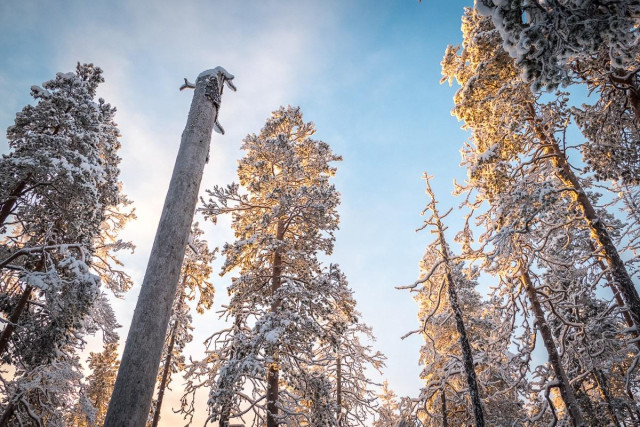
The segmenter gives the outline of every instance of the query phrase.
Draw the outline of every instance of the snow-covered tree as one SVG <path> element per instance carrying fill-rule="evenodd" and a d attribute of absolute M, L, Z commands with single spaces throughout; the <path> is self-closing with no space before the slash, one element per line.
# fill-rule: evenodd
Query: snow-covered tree
<path fill-rule="evenodd" d="M 524 80 L 531 82 L 534 89 L 580 84 L 585 86 L 597 101 L 578 110 L 578 122 L 588 140 L 583 149 L 586 160 L 599 177 L 636 181 L 640 167 L 638 151 L 638 126 L 640 122 L 640 42 L 636 29 L 640 20 L 640 4 L 634 0 L 617 0 L 604 3 L 595 0 L 581 1 L 566 0 L 542 1 L 508 1 L 476 0 L 476 7 L 481 14 L 490 16 L 501 37 L 502 46 L 514 58 Z"/>
<path fill-rule="evenodd" d="M 491 202 L 505 196 L 508 191 L 513 191 L 507 181 L 518 175 L 540 189 L 539 195 L 548 199 L 556 193 L 571 198 L 571 206 L 576 210 L 566 211 L 568 220 L 578 212 L 583 227 L 588 229 L 593 240 L 594 252 L 604 261 L 613 280 L 611 286 L 618 290 L 636 326 L 640 323 L 640 298 L 622 258 L 615 244 L 613 224 L 596 209 L 592 196 L 588 194 L 589 181 L 577 175 L 568 160 L 566 150 L 561 148 L 559 140 L 566 131 L 570 116 L 567 97 L 560 93 L 554 101 L 543 103 L 539 101 L 540 94 L 531 92 L 529 83 L 520 79 L 514 62 L 502 48 L 497 31 L 489 18 L 483 18 L 468 9 L 463 19 L 464 44 L 462 52 L 457 48 L 448 48 L 443 64 L 443 73 L 449 81 L 456 79 L 461 86 L 455 97 L 456 106 L 453 113 L 472 131 L 472 143 L 465 147 L 465 158 L 471 180 L 482 184 L 483 197 Z M 557 179 L 560 184 L 546 190 L 544 180 Z M 528 217 L 524 216 L 520 224 L 526 231 Z"/>
<path fill-rule="evenodd" d="M 0 425 L 43 425 L 55 427 L 65 427 L 69 420 L 67 415 L 81 413 L 80 417 L 93 426 L 95 418 L 95 410 L 83 390 L 82 377 L 82 371 L 77 356 L 70 358 L 60 357 L 47 364 L 38 366 L 32 369 L 24 370 L 18 367 L 12 380 L 2 379 L 2 388 L 3 408 L 0 417 Z"/>
<path fill-rule="evenodd" d="M 441 216 L 427 176 L 426 177 L 429 202 L 424 212 L 430 214 L 421 229 L 428 228 L 437 236 L 427 248 L 420 263 L 421 278 L 411 285 L 402 287 L 417 292 L 415 299 L 419 305 L 420 328 L 414 332 L 421 333 L 425 341 L 420 354 L 420 362 L 424 367 L 421 375 L 424 385 L 418 398 L 412 399 L 413 417 L 426 425 L 467 425 L 473 423 L 477 425 L 509 425 L 515 422 L 522 416 L 521 389 L 522 381 L 508 351 L 509 335 L 503 333 L 502 320 L 493 313 L 493 308 L 483 300 L 475 289 L 477 285 L 476 270 L 465 268 L 463 261 L 452 253 L 445 237 L 446 228 L 441 221 L 450 211 Z"/>
<path fill-rule="evenodd" d="M 47 408 L 61 408 L 55 404 L 38 404 L 44 399 L 24 396 L 25 391 L 46 394 L 49 402 L 54 402 L 53 394 L 65 392 L 68 388 L 50 389 L 49 365 L 67 366 L 56 370 L 74 376 L 78 370 L 76 351 L 84 346 L 83 336 L 101 330 L 106 342 L 117 341 L 115 316 L 101 288 L 101 277 L 117 296 L 132 284 L 127 275 L 121 271 L 114 252 L 133 246 L 117 239 L 117 233 L 133 214 L 122 209 L 130 202 L 121 193 L 118 164 L 119 132 L 113 120 L 115 109 L 101 99 L 94 101 L 98 85 L 103 81 L 101 69 L 90 64 L 78 64 L 75 73 L 58 73 L 54 79 L 31 89 L 37 104 L 27 106 L 17 114 L 15 122 L 7 131 L 11 151 L 0 159 L 0 180 L 1 226 L 4 233 L 0 249 L 0 268 L 3 280 L 0 290 L 0 308 L 8 320 L 0 337 L 0 353 L 5 361 L 15 366 L 15 375 L 3 382 L 3 393 L 6 397 L 3 417 L 12 412 L 20 420 L 20 411 L 32 412 L 47 420 Z M 36 385 L 36 379 L 46 380 L 46 384 Z M 59 395 L 60 401 L 69 398 Z M 25 380 L 30 388 L 24 388 Z"/>
<path fill-rule="evenodd" d="M 231 212 L 236 241 L 225 245 L 221 252 L 227 257 L 221 273 L 238 272 L 229 289 L 231 300 L 226 311 L 234 326 L 211 337 L 211 346 L 224 361 L 217 373 L 216 384 L 209 397 L 210 420 L 228 424 L 227 417 L 240 416 L 247 404 L 255 415 L 254 422 L 273 427 L 282 422 L 291 423 L 297 417 L 312 418 L 324 425 L 335 424 L 334 404 L 316 407 L 309 413 L 299 411 L 309 403 L 330 401 L 330 386 L 325 377 L 307 368 L 313 364 L 313 348 L 315 343 L 327 334 L 326 326 L 343 295 L 343 289 L 323 274 L 316 255 L 321 252 L 331 253 L 338 217 L 336 210 L 340 196 L 328 180 L 336 173 L 331 163 L 339 160 L 326 143 L 312 139 L 315 130 L 312 123 L 304 123 L 299 108 L 283 107 L 274 112 L 258 135 L 252 134 L 244 139 L 242 147 L 247 154 L 239 161 L 238 174 L 240 183 L 208 191 L 211 197 L 203 209 L 206 216 L 212 219 Z"/>
<path fill-rule="evenodd" d="M 99 353 L 91 352 L 88 359 L 88 367 L 91 371 L 86 380 L 86 385 L 81 400 L 76 406 L 68 418 L 67 425 L 80 427 L 103 426 L 109 401 L 115 381 L 119 365 L 118 354 L 118 342 L 111 342 L 104 345 L 104 350 Z M 91 405 L 93 411 L 87 411 L 85 400 Z"/>
<path fill-rule="evenodd" d="M 401 419 L 399 412 L 400 405 L 396 394 L 393 390 L 389 388 L 388 381 L 385 380 L 379 396 L 380 405 L 377 413 L 377 417 L 373 425 L 375 427 L 396 427 L 399 423 Z"/>
<path fill-rule="evenodd" d="M 482 15 L 491 17 L 493 23 L 500 33 L 502 47 L 516 60 L 516 64 L 523 69 L 523 78 L 527 81 L 532 81 L 536 90 L 541 87 L 553 89 L 561 84 L 569 84 L 576 72 L 580 71 L 580 63 L 593 57 L 602 52 L 606 52 L 606 58 L 602 58 L 609 72 L 621 71 L 625 76 L 624 69 L 634 62 L 639 40 L 636 29 L 640 18 L 640 4 L 634 0 L 615 0 L 603 3 L 597 0 L 555 0 L 551 1 L 541 0 L 524 1 L 520 0 L 475 0 L 475 6 Z"/>
<path fill-rule="evenodd" d="M 169 388 L 172 375 L 184 370 L 185 364 L 184 348 L 193 338 L 191 333 L 193 329 L 190 303 L 197 298 L 196 311 L 201 314 L 212 307 L 214 295 L 214 287 L 208 280 L 212 270 L 211 263 L 215 258 L 215 251 L 210 250 L 206 241 L 201 237 L 204 233 L 197 223 L 193 223 L 192 229 L 190 238 L 183 262 L 175 301 L 173 307 L 158 375 L 157 396 L 152 407 L 152 426 L 158 426 L 165 390 Z"/>
<path fill-rule="evenodd" d="M 378 406 L 374 387 L 379 385 L 369 377 L 374 369 L 379 372 L 384 365 L 385 356 L 381 353 L 373 350 L 371 344 L 375 340 L 371 328 L 360 321 L 361 315 L 355 309 L 356 303 L 348 287 L 346 277 L 342 274 L 337 265 L 330 265 L 328 279 L 336 282 L 343 295 L 333 310 L 332 319 L 326 326 L 329 333 L 317 343 L 314 356 L 314 369 L 327 377 L 331 386 L 331 395 L 336 408 L 336 422 L 338 427 L 365 426 L 369 417 L 375 414 Z"/>
<path fill-rule="evenodd" d="M 425 271 L 424 275 L 415 285 L 422 284 L 425 290 L 418 299 L 421 303 L 420 315 L 422 327 L 422 333 L 426 341 L 435 344 L 431 349 L 434 356 L 438 355 L 459 362 L 458 358 L 452 359 L 449 355 L 458 353 L 449 348 L 447 352 L 439 352 L 438 346 L 442 345 L 441 340 L 428 330 L 428 326 L 432 321 L 432 316 L 443 317 L 448 318 L 452 313 L 456 328 L 456 334 L 448 330 L 448 335 L 456 337 L 459 345 L 462 362 L 462 366 L 451 367 L 451 362 L 445 360 L 441 368 L 445 371 L 456 371 L 453 375 L 464 372 L 466 384 L 469 395 L 474 422 L 476 426 L 485 426 L 485 418 L 483 406 L 481 401 L 473 353 L 470 342 L 473 338 L 469 338 L 463 314 L 463 309 L 460 305 L 457 288 L 461 285 L 460 279 L 464 280 L 460 272 L 460 267 L 452 257 L 444 234 L 445 228 L 441 221 L 450 211 L 443 216 L 438 212 L 436 200 L 429 181 L 430 177 L 425 174 L 425 179 L 427 187 L 426 191 L 430 199 L 427 207 L 422 213 L 429 212 L 429 216 L 425 221 L 421 229 L 431 227 L 437 236 L 434 242 L 430 244 L 421 263 L 421 268 Z M 433 365 L 435 359 L 430 359 L 423 351 L 421 361 L 425 366 L 424 376 L 437 375 Z M 440 390 L 446 388 L 449 378 L 449 372 L 440 377 Z M 444 326 L 444 322 L 437 320 L 433 323 L 438 330 Z M 432 381 L 424 377 L 428 385 Z M 444 311 L 439 312 L 440 305 Z M 428 352 L 428 344 L 424 349 Z M 430 305 L 434 300 L 435 306 Z M 441 415 L 446 418 L 446 413 Z"/>

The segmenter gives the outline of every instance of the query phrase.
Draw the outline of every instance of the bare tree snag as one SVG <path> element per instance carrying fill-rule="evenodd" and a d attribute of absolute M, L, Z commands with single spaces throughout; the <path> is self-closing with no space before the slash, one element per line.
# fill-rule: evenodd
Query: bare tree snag
<path fill-rule="evenodd" d="M 186 126 L 184 131 L 147 268 L 133 317 L 105 422 L 106 427 L 143 427 L 147 421 L 168 324 L 196 205 L 201 180 L 209 149 L 213 127 L 218 127 L 217 116 L 224 82 L 234 89 L 230 81 L 234 77 L 221 67 L 202 72 L 197 78 L 192 102 Z"/>

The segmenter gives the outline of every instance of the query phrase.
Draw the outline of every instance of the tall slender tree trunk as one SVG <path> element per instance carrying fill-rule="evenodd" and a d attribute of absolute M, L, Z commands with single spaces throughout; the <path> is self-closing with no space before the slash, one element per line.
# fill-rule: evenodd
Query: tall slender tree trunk
<path fill-rule="evenodd" d="M 6 200 L 2 201 L 0 211 L 0 228 L 4 225 L 8 217 L 13 211 L 18 199 L 22 194 L 26 186 L 32 175 L 30 172 L 26 177 L 17 184 L 11 192 L 9 196 Z"/>
<path fill-rule="evenodd" d="M 475 423 L 476 427 L 484 427 L 485 424 L 483 411 L 473 359 L 472 351 L 467 334 L 458 300 L 454 282 L 450 272 L 447 272 L 447 283 L 449 298 L 456 322 L 456 327 L 459 337 L 460 344 L 462 349 L 464 367 L 466 375 L 466 379 L 469 389 L 474 412 Z M 444 263 L 448 264 L 448 260 Z"/>
<path fill-rule="evenodd" d="M 583 427 L 585 424 L 582 413 L 576 399 L 575 394 L 563 367 L 555 344 L 551 330 L 547 322 L 535 288 L 528 273 L 522 269 L 520 279 L 524 287 L 532 309 L 537 327 L 541 335 L 548 354 L 549 360 L 557 380 L 560 393 L 571 419 L 572 424 L 577 427 Z"/>
<path fill-rule="evenodd" d="M 448 422 L 447 405 L 446 396 L 444 386 L 443 388 L 442 386 L 440 395 L 441 397 L 441 408 L 442 418 L 443 420 L 442 427 L 448 427 Z"/>
<path fill-rule="evenodd" d="M 144 427 L 149 412 L 167 328 L 196 205 L 203 171 L 208 156 L 212 130 L 217 116 L 222 89 L 220 85 L 228 73 L 219 68 L 204 72 L 197 78 L 192 102 L 187 122 L 182 138 L 150 257 L 127 339 L 105 422 L 106 427 Z"/>
<path fill-rule="evenodd" d="M 178 320 L 177 316 L 171 329 L 171 333 L 167 349 L 167 354 L 165 359 L 163 371 L 158 389 L 158 398 L 151 427 L 157 427 L 160 417 L 161 410 L 164 394 L 168 383 L 169 377 L 171 374 L 171 364 L 178 328 Z M 179 300 L 174 312 L 180 312 L 183 306 L 185 297 L 184 293 L 184 289 L 187 279 L 187 273 L 185 273 L 181 279 L 180 294 Z"/>
<path fill-rule="evenodd" d="M 9 317 L 8 322 L 6 325 L 0 336 L 0 356 L 4 355 L 8 347 L 8 344 L 12 335 L 15 330 L 20 317 L 26 307 L 34 287 L 27 285 L 23 291 L 19 300 L 18 303 Z"/>
<path fill-rule="evenodd" d="M 583 213 L 584 219 L 590 230 L 593 238 L 601 248 L 602 254 L 610 269 L 614 285 L 620 291 L 636 327 L 640 330 L 640 297 L 604 223 L 599 218 L 592 204 L 568 162 L 565 153 L 560 149 L 556 140 L 545 132 L 534 120 L 536 116 L 534 106 L 530 103 L 528 107 L 535 134 L 542 143 L 546 155 L 550 156 L 552 164 L 558 177 L 572 192 L 574 199 L 578 204 Z"/>
<path fill-rule="evenodd" d="M 272 354 L 272 363 L 269 365 L 267 375 L 267 427 L 277 427 L 279 423 L 277 421 L 278 412 L 279 384 L 279 377 L 278 354 Z M 279 248 L 274 251 L 272 270 L 272 284 L 271 289 L 273 297 L 281 286 L 282 262 L 282 258 L 281 251 Z M 282 241 L 284 236 L 284 225 L 280 219 L 277 224 L 276 235 L 276 240 Z M 280 298 L 275 298 L 270 309 L 272 313 L 276 312 L 280 309 L 281 302 Z"/>
<path fill-rule="evenodd" d="M 159 422 L 162 404 L 165 391 L 170 373 L 171 369 L 172 352 L 175 345 L 176 338 L 178 325 L 177 326 L 177 321 L 173 325 L 169 344 L 168 345 L 166 358 L 162 376 L 158 391 L 158 397 L 154 415 L 152 423 L 152 427 L 157 427 Z"/>
<path fill-rule="evenodd" d="M 469 341 L 457 295 L 456 284 L 451 274 L 450 265 L 450 258 L 448 252 L 448 247 L 445 239 L 443 226 L 436 208 L 435 200 L 429 186 L 428 190 L 431 194 L 433 204 L 432 208 L 438 235 L 441 254 L 445 268 L 447 269 L 446 278 L 448 293 L 451 308 L 454 314 L 455 321 L 462 353 L 465 372 L 473 409 L 475 422 L 476 427 L 484 427 L 485 424 L 483 411 L 473 359 L 472 349 Z"/>
<path fill-rule="evenodd" d="M 219 427 L 229 427 L 230 423 L 231 409 L 231 404 L 228 400 L 227 405 L 222 407 L 220 417 L 219 423 Z M 229 359 L 241 358 L 237 348 L 234 343 L 232 344 L 231 353 Z M 241 322 L 239 317 L 235 317 L 234 326 L 237 332 L 240 328 Z M 219 389 L 225 389 L 227 386 L 223 381 L 220 385 Z"/>
<path fill-rule="evenodd" d="M 607 383 L 606 378 L 602 372 L 598 369 L 594 369 L 593 373 L 596 384 L 600 393 L 606 404 L 607 410 L 610 416 L 615 427 L 620 427 L 620 423 L 613 406 L 613 400 Z"/>
<path fill-rule="evenodd" d="M 336 383 L 337 381 L 336 389 L 336 393 L 337 419 L 338 427 L 343 427 L 342 400 L 342 366 L 341 360 L 340 349 L 338 348 L 336 352 Z"/>

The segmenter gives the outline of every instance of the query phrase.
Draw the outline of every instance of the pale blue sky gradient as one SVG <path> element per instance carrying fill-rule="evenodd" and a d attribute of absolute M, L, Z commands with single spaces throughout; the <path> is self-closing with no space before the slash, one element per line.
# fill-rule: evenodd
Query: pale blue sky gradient
<path fill-rule="evenodd" d="M 211 156 L 201 188 L 234 181 L 241 140 L 248 133 L 258 131 L 271 111 L 284 104 L 300 105 L 306 119 L 317 124 L 317 137 L 329 143 L 335 152 L 344 156 L 334 183 L 342 194 L 341 225 L 331 261 L 341 265 L 355 291 L 359 309 L 378 338 L 377 347 L 389 357 L 385 376 L 398 394 L 415 396 L 420 385 L 418 361 L 419 336 L 401 342 L 400 337 L 417 326 L 416 306 L 408 292 L 394 290 L 394 286 L 412 283 L 418 276 L 418 263 L 431 234 L 413 232 L 422 222 L 419 214 L 425 204 L 423 170 L 435 176 L 433 184 L 444 210 L 460 203 L 450 195 L 453 178 L 464 179 L 458 151 L 467 136 L 450 112 L 455 88 L 440 84 L 440 62 L 447 44 L 460 43 L 460 16 L 471 1 L 398 0 L 380 1 L 188 1 L 184 7 L 168 1 L 45 1 L 3 0 L 0 10 L 0 152 L 8 151 L 4 130 L 12 124 L 15 112 L 30 101 L 29 88 L 53 77 L 57 71 L 72 71 L 77 61 L 92 62 L 104 69 L 106 79 L 99 94 L 118 108 L 117 120 L 122 133 L 122 178 L 126 193 L 134 200 L 139 219 L 128 227 L 124 236 L 138 245 L 135 254 L 124 259 L 137 285 L 141 282 L 192 94 L 177 91 L 184 76 L 192 80 L 203 70 L 221 65 L 235 75 L 238 92 L 225 92 L 219 119 L 228 134 L 213 136 Z M 197 330 L 190 351 L 197 357 L 202 351 L 202 340 L 219 326 L 212 311 L 206 317 L 196 316 Z M 137 287 L 116 304 L 124 341 L 138 291 Z M 217 225 L 203 224 L 212 247 L 232 238 L 227 221 Z M 217 291 L 214 312 L 225 301 L 229 278 L 212 277 Z M 173 419 L 167 404 L 162 419 L 168 424 Z M 201 404 L 199 419 L 203 418 L 207 409 Z M 180 377 L 175 379 L 174 390 L 179 390 Z"/>

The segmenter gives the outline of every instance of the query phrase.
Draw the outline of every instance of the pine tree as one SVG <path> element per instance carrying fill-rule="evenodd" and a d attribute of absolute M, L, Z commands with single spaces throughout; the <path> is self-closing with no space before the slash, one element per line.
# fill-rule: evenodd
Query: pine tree
<path fill-rule="evenodd" d="M 375 427 L 395 427 L 399 424 L 400 420 L 399 410 L 400 406 L 398 402 L 397 396 L 393 390 L 389 388 L 388 381 L 385 380 L 381 391 L 379 395 L 380 407 L 378 410 L 378 416 L 373 425 Z"/>
<path fill-rule="evenodd" d="M 423 316 L 423 333 L 426 341 L 436 338 L 427 332 L 427 326 L 430 317 L 434 315 L 442 301 L 443 286 L 446 290 L 446 301 L 455 321 L 457 338 L 460 346 L 466 382 L 470 398 L 474 422 L 477 427 L 485 425 L 485 417 L 480 395 L 477 376 L 474 364 L 474 358 L 470 342 L 473 338 L 469 338 L 459 300 L 457 289 L 461 284 L 460 266 L 457 270 L 444 235 L 445 228 L 440 220 L 450 212 L 442 216 L 438 212 L 437 203 L 429 181 L 430 177 L 425 174 L 428 195 L 430 200 L 423 214 L 428 211 L 430 215 L 421 228 L 432 227 L 437 238 L 428 248 L 423 259 L 423 268 L 427 271 L 425 277 L 419 280 L 423 283 L 429 282 L 425 303 L 430 300 L 437 300 L 437 305 L 432 313 L 428 313 L 428 305 L 421 304 L 421 316 Z M 440 283 L 440 293 L 435 294 L 435 284 L 429 280 Z M 436 347 L 440 345 L 439 341 L 435 343 Z M 441 379 L 447 382 L 447 377 Z M 430 363 L 423 359 L 423 363 Z M 442 387 L 447 387 L 443 382 Z M 429 376 L 432 372 L 426 372 Z"/>
<path fill-rule="evenodd" d="M 452 253 L 445 237 L 446 228 L 442 221 L 451 211 L 441 215 L 427 176 L 425 176 L 429 201 L 424 213 L 429 212 L 429 216 L 420 229 L 431 228 L 436 237 L 428 247 L 420 263 L 421 278 L 412 285 L 399 287 L 417 292 L 415 299 L 419 305 L 420 328 L 414 332 L 421 333 L 425 341 L 420 354 L 420 362 L 424 367 L 421 375 L 424 385 L 418 398 L 413 399 L 412 408 L 413 418 L 427 425 L 461 425 L 474 424 L 506 425 L 515 423 L 522 414 L 522 406 L 519 394 L 522 382 L 509 358 L 508 348 L 509 336 L 502 332 L 502 319 L 492 314 L 492 308 L 483 301 L 475 289 L 477 285 L 475 269 L 466 269 L 463 261 Z"/>
<path fill-rule="evenodd" d="M 88 366 L 92 373 L 86 379 L 86 385 L 83 397 L 87 399 L 95 411 L 92 418 L 88 418 L 86 412 L 81 402 L 77 405 L 72 418 L 67 424 L 80 427 L 91 426 L 95 425 L 100 426 L 104 424 L 110 396 L 114 385 L 119 365 L 118 354 L 118 342 L 106 343 L 104 349 L 101 353 L 97 353 L 91 352 L 88 359 Z"/>
<path fill-rule="evenodd" d="M 317 344 L 314 353 L 314 369 L 327 377 L 331 387 L 331 396 L 336 408 L 336 423 L 338 427 L 365 426 L 369 417 L 375 414 L 377 409 L 376 394 L 373 387 L 378 386 L 369 376 L 373 370 L 380 372 L 384 364 L 385 356 L 379 352 L 374 352 L 369 342 L 375 341 L 372 329 L 360 321 L 361 314 L 355 310 L 356 303 L 347 282 L 346 278 L 337 265 L 333 264 L 329 266 L 328 279 L 337 285 L 337 296 L 331 319 L 325 327 L 328 332 Z"/>
<path fill-rule="evenodd" d="M 226 312 L 233 322 L 233 328 L 216 334 L 210 341 L 226 361 L 219 369 L 216 384 L 210 395 L 210 420 L 226 423 L 229 416 L 235 416 L 243 402 L 248 403 L 258 420 L 272 427 L 285 420 L 291 424 L 297 410 L 309 401 L 330 401 L 330 386 L 324 377 L 310 371 L 306 366 L 313 363 L 313 344 L 326 334 L 325 326 L 332 314 L 338 289 L 334 282 L 325 277 L 316 256 L 320 252 L 331 253 L 338 218 L 336 210 L 339 195 L 329 180 L 336 170 L 330 164 L 341 159 L 332 153 L 327 144 L 311 138 L 315 130 L 312 124 L 303 122 L 299 108 L 283 107 L 274 112 L 258 135 L 252 134 L 245 138 L 242 147 L 247 154 L 239 161 L 238 176 L 247 193 L 241 193 L 238 183 L 224 188 L 216 187 L 209 193 L 211 198 L 204 208 L 205 215 L 213 219 L 225 213 L 233 213 L 233 226 L 237 241 L 225 245 L 222 252 L 227 257 L 221 273 L 228 273 L 237 267 L 238 273 L 229 289 L 231 300 Z M 316 408 L 313 417 L 327 426 L 336 422 L 333 406 Z M 251 385 L 250 395 L 242 392 L 244 385 Z"/>
<path fill-rule="evenodd" d="M 556 136 L 565 133 L 570 117 L 567 97 L 562 93 L 554 100 L 545 104 L 538 102 L 540 94 L 531 92 L 529 84 L 519 79 L 514 63 L 498 42 L 499 35 L 488 18 L 482 18 L 468 9 L 463 21 L 464 49 L 458 56 L 456 48 L 449 48 L 443 62 L 443 74 L 449 79 L 455 79 L 462 85 L 455 98 L 456 104 L 454 112 L 473 132 L 473 144 L 465 148 L 471 179 L 482 183 L 484 195 L 489 201 L 504 197 L 509 186 L 506 181 L 517 174 L 543 190 L 544 184 L 536 180 L 558 179 L 560 185 L 543 191 L 546 198 L 561 192 L 572 199 L 570 206 L 577 208 L 583 226 L 590 230 L 596 254 L 603 259 L 612 278 L 611 286 L 620 294 L 635 326 L 640 324 L 640 298 L 614 240 L 612 223 L 595 208 L 593 198 L 588 192 L 589 181 L 577 175 L 568 160 L 566 152 L 561 147 Z"/>
<path fill-rule="evenodd" d="M 522 68 L 524 80 L 532 81 L 535 90 L 544 87 L 553 89 L 561 84 L 566 85 L 573 82 L 572 74 L 580 71 L 579 64 L 584 60 L 588 61 L 597 54 L 605 51 L 607 55 L 603 62 L 612 69 L 604 71 L 614 73 L 622 70 L 636 59 L 633 55 L 637 49 L 638 34 L 634 31 L 640 18 L 640 6 L 635 0 L 616 0 L 604 4 L 595 0 L 574 1 L 570 0 L 556 0 L 552 2 L 537 0 L 525 2 L 518 0 L 497 1 L 491 0 L 476 0 L 475 5 L 480 14 L 490 17 L 500 34 L 504 48 L 516 61 L 517 65 Z"/>
<path fill-rule="evenodd" d="M 636 28 L 640 19 L 640 6 L 636 1 L 620 0 L 608 2 L 604 5 L 597 1 L 574 1 L 560 0 L 552 2 L 533 1 L 529 2 L 478 0 L 475 5 L 480 13 L 490 16 L 500 34 L 503 47 L 514 58 L 524 80 L 532 83 L 534 90 L 541 88 L 554 89 L 560 85 L 584 85 L 596 100 L 594 104 L 576 108 L 577 121 L 588 141 L 582 149 L 586 161 L 599 178 L 637 182 L 640 166 L 638 148 L 638 125 L 640 121 L 640 82 L 638 73 L 640 53 Z"/>
<path fill-rule="evenodd" d="M 81 385 L 75 378 L 81 378 L 76 353 L 84 344 L 82 337 L 101 330 L 106 342 L 117 341 L 115 316 L 101 288 L 101 276 L 117 295 L 127 290 L 131 282 L 127 275 L 119 270 L 115 252 L 132 246 L 116 239 L 116 232 L 134 215 L 121 209 L 130 202 L 120 192 L 118 163 L 119 133 L 113 119 L 116 110 L 101 99 L 94 101 L 97 87 L 103 80 L 102 70 L 90 64 L 78 65 L 75 73 L 59 73 L 42 87 L 32 86 L 32 93 L 38 104 L 26 107 L 17 114 L 15 123 L 7 132 L 11 152 L 0 159 L 0 177 L 3 183 L 0 193 L 1 226 L 5 233 L 0 250 L 3 285 L 0 291 L 0 308 L 10 320 L 0 335 L 0 353 L 5 361 L 15 366 L 16 374 L 2 385 L 6 399 L 2 417 L 36 416 L 42 419 L 63 419 L 51 412 L 61 409 L 60 403 L 69 398 L 58 394 L 65 392 L 78 395 Z M 65 374 L 70 386 L 50 389 L 55 383 L 49 375 Z M 38 386 L 36 380 L 47 382 Z"/>
<path fill-rule="evenodd" d="M 382 383 L 382 389 L 378 395 L 380 404 L 377 410 L 377 416 L 373 423 L 373 427 L 423 427 L 424 425 L 421 421 L 413 416 L 412 412 L 416 402 L 406 397 L 398 398 L 395 392 L 389 388 L 387 380 Z"/>

